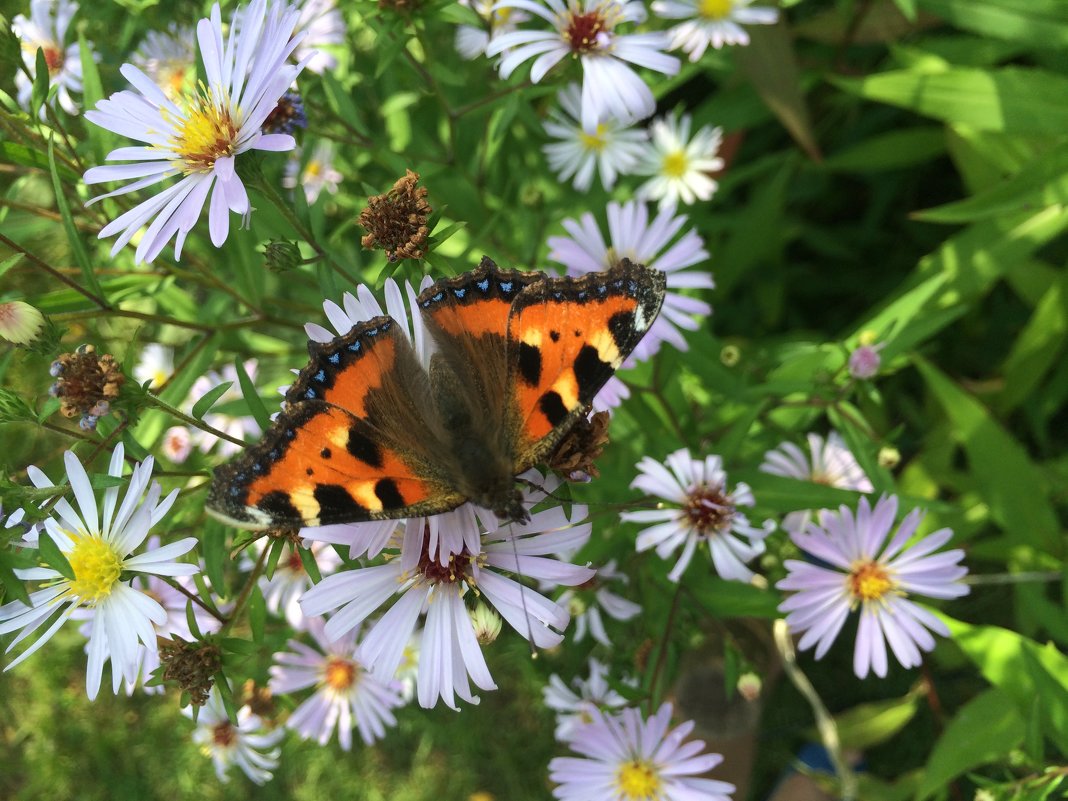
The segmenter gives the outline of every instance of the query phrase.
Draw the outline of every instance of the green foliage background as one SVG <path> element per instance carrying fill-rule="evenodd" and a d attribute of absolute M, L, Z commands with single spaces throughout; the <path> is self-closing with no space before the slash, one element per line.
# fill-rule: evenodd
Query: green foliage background
<path fill-rule="evenodd" d="M 736 633 L 742 617 L 765 629 L 779 599 L 773 593 L 715 581 L 704 563 L 689 571 L 671 637 L 663 637 L 674 591 L 655 556 L 633 554 L 633 530 L 616 522 L 640 456 L 662 457 L 680 446 L 723 455 L 731 478 L 752 484 L 762 516 L 855 500 L 855 495 L 765 475 L 755 470 L 767 448 L 829 426 L 841 431 L 876 487 L 929 510 L 924 530 L 950 526 L 973 574 L 992 577 L 946 611 L 961 622 L 918 674 L 893 665 L 887 681 L 852 677 L 848 630 L 823 662 L 799 661 L 832 711 L 843 715 L 843 743 L 862 745 L 868 757 L 863 799 L 970 798 L 976 786 L 991 784 L 1001 798 L 1055 798 L 1068 746 L 1068 681 L 1065 549 L 1068 274 L 1065 270 L 1068 182 L 1068 4 L 1057 0 L 804 0 L 783 4 L 783 24 L 751 30 L 752 46 L 712 52 L 671 79 L 649 75 L 662 114 L 679 106 L 726 131 L 727 167 L 714 200 L 685 209 L 712 254 L 714 314 L 683 354 L 669 348 L 627 377 L 636 390 L 614 420 L 602 479 L 574 493 L 593 508 L 592 562 L 618 557 L 645 612 L 633 624 L 614 628 L 615 649 L 597 653 L 662 697 L 689 653 L 726 649 L 728 665 L 761 660 Z M 218 251 L 199 228 L 181 261 L 134 267 L 130 248 L 111 259 L 94 235 L 120 206 L 81 207 L 88 195 L 77 176 L 115 145 L 105 131 L 67 117 L 73 149 L 58 138 L 51 170 L 45 129 L 0 108 L 0 227 L 6 237 L 105 296 L 115 309 L 104 312 L 0 245 L 0 299 L 26 298 L 66 330 L 61 351 L 88 340 L 132 367 L 143 343 L 160 340 L 177 348 L 179 371 L 163 398 L 177 405 L 203 370 L 254 354 L 260 359 L 259 395 L 271 409 L 290 368 L 304 363 L 303 322 L 322 321 L 321 300 L 339 298 L 354 282 L 460 273 L 486 253 L 502 265 L 547 269 L 545 240 L 565 219 L 591 210 L 600 220 L 609 197 L 598 185 L 584 196 L 557 182 L 543 164 L 541 124 L 561 77 L 526 86 L 524 69 L 504 83 L 486 59 L 465 63 L 452 48 L 453 25 L 471 15 L 451 2 L 424 2 L 410 18 L 363 2 L 343 3 L 352 41 L 336 72 L 300 77 L 310 123 L 303 139 L 338 141 L 343 190 L 308 207 L 296 193 L 296 227 L 259 196 L 250 231 L 234 231 Z M 289 739 L 275 782 L 255 792 L 240 775 L 223 787 L 192 743 L 172 698 L 85 698 L 81 639 L 67 631 L 19 670 L 0 675 L 0 798 L 147 799 L 151 798 L 464 799 L 481 790 L 503 801 L 549 798 L 552 719 L 539 700 L 545 675 L 581 673 L 587 649 L 568 646 L 532 662 L 523 647 L 502 637 L 489 656 L 501 689 L 465 711 L 403 709 L 400 728 L 382 745 L 350 754 Z M 419 172 L 441 217 L 426 265 L 392 264 L 360 247 L 355 217 L 368 195 L 387 189 L 407 167 Z M 0 381 L 41 415 L 44 427 L 6 417 L 2 429 L 4 475 L 24 486 L 27 463 L 56 468 L 69 426 L 46 401 L 52 353 L 0 352 Z M 147 30 L 207 13 L 205 3 L 84 2 L 76 27 L 101 52 L 99 86 L 87 75 L 87 101 L 120 88 L 119 66 Z M 801 743 L 813 737 L 810 709 L 787 681 L 770 682 L 760 732 L 751 799 L 765 798 Z M 209 552 L 224 553 L 223 530 L 203 520 L 202 495 L 192 491 L 163 526 L 170 533 L 196 532 Z M 849 382 L 844 360 L 866 330 L 883 342 L 883 370 L 875 382 Z M 120 436 L 132 453 L 153 452 L 170 420 L 158 409 L 139 409 Z M 327 257 L 281 276 L 263 269 L 262 244 L 278 237 L 301 241 L 305 255 Z M 241 670 L 261 681 L 284 632 L 270 630 Z M 779 534 L 761 567 L 773 584 L 790 549 Z M 666 679 L 652 689 L 648 652 L 663 647 Z M 13 54 L 3 48 L 0 88 L 12 95 Z M 879 449 L 891 446 L 903 457 L 892 471 L 878 463 Z M 277 182 L 282 159 L 264 160 L 256 167 Z M 739 349 L 737 365 L 720 360 L 726 345 Z M 627 199 L 637 184 L 625 181 L 611 197 Z M 17 485 L 7 482 L 5 507 L 19 501 Z M 0 549 L 4 572 L 20 557 Z M 26 8 L 1 0 L 7 19 Z M 184 322 L 159 326 L 156 314 Z"/>

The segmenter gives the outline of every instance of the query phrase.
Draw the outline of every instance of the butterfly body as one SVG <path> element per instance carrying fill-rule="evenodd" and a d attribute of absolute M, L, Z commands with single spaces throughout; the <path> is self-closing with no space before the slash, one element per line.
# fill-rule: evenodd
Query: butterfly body
<path fill-rule="evenodd" d="M 552 278 L 541 273 L 503 270 L 485 258 L 477 270 L 430 285 L 416 298 L 423 328 L 416 326 L 416 348 L 397 322 L 386 315 L 361 323 L 328 343 L 309 343 L 310 361 L 287 392 L 285 407 L 263 439 L 233 462 L 216 469 L 207 507 L 211 514 L 243 528 L 298 527 L 437 514 L 471 501 L 506 520 L 526 520 L 515 476 L 546 459 L 586 411 L 590 401 L 653 323 L 665 296 L 664 274 L 626 261 L 608 271 L 575 278 Z M 425 367 L 417 355 L 423 332 L 429 336 L 421 349 L 433 351 Z"/>

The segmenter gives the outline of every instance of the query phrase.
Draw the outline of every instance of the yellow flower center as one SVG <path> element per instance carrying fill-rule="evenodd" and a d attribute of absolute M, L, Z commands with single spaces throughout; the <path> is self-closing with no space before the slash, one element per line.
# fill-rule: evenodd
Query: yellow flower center
<path fill-rule="evenodd" d="M 186 173 L 211 171 L 218 158 L 233 155 L 237 139 L 238 127 L 231 117 L 228 103 L 219 103 L 202 88 L 200 93 L 185 97 L 183 117 L 175 122 L 176 133 L 168 142 L 184 161 Z M 167 112 L 162 109 L 165 119 Z"/>
<path fill-rule="evenodd" d="M 513 11 L 511 8 L 501 8 L 503 9 L 498 9 L 493 12 L 493 24 L 496 26 L 504 25 L 508 23 Z"/>
<path fill-rule="evenodd" d="M 75 547 L 66 556 L 75 576 L 74 580 L 70 582 L 71 591 L 89 606 L 95 605 L 110 595 L 122 569 L 122 560 L 117 552 L 102 537 L 90 535 L 71 535 Z"/>
<path fill-rule="evenodd" d="M 847 580 L 850 591 L 855 599 L 863 601 L 869 601 L 878 600 L 894 589 L 896 583 L 890 576 L 882 565 L 871 561 L 860 563 L 854 566 Z"/>
<path fill-rule="evenodd" d="M 659 792 L 661 785 L 660 779 L 654 767 L 647 761 L 633 760 L 622 765 L 617 773 L 616 782 L 622 799 L 633 799 L 637 801 L 654 801 L 660 797 Z"/>
<path fill-rule="evenodd" d="M 306 165 L 305 172 L 305 176 L 308 178 L 318 177 L 322 172 L 322 163 L 316 160 L 312 160 Z"/>
<path fill-rule="evenodd" d="M 585 148 L 600 153 L 606 145 L 605 137 L 607 130 L 605 123 L 598 123 L 595 133 L 590 134 L 580 130 L 579 139 Z"/>
<path fill-rule="evenodd" d="M 356 667 L 351 661 L 337 657 L 331 657 L 326 664 L 324 682 L 327 686 L 336 691 L 347 691 L 354 684 L 356 676 Z"/>
<path fill-rule="evenodd" d="M 668 177 L 673 178 L 681 178 L 686 174 L 688 167 L 688 161 L 685 152 L 681 150 L 677 150 L 667 154 L 664 158 L 662 166 L 664 174 Z"/>
<path fill-rule="evenodd" d="M 698 7 L 698 14 L 706 19 L 719 20 L 728 18 L 733 10 L 733 0 L 700 0 Z"/>

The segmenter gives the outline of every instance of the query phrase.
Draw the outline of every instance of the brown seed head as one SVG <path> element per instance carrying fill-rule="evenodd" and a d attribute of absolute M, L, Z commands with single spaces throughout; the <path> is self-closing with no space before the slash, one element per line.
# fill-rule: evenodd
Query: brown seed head
<path fill-rule="evenodd" d="M 81 415 L 80 426 L 87 430 L 94 429 L 98 418 L 110 413 L 111 403 L 119 396 L 119 390 L 126 379 L 111 354 L 99 356 L 92 345 L 81 345 L 72 353 L 63 354 L 51 365 L 50 374 L 57 379 L 50 389 L 50 393 L 61 400 L 61 413 L 68 418 Z"/>
<path fill-rule="evenodd" d="M 163 665 L 163 679 L 176 682 L 181 690 L 189 693 L 192 705 L 201 706 L 207 701 L 209 693 L 214 683 L 214 677 L 221 667 L 221 654 L 218 647 L 209 643 L 192 643 L 181 640 L 161 640 L 159 651 L 161 664 Z"/>
<path fill-rule="evenodd" d="M 606 411 L 598 411 L 588 418 L 582 418 L 563 439 L 549 460 L 549 467 L 564 479 L 573 482 L 583 482 L 599 476 L 599 472 L 594 462 L 601 454 L 605 446 L 609 442 L 608 429 L 610 414 Z"/>
<path fill-rule="evenodd" d="M 369 197 L 367 207 L 359 214 L 358 222 L 369 233 L 361 239 L 362 246 L 369 249 L 382 248 L 391 262 L 406 258 L 415 259 L 422 258 L 429 231 L 427 224 L 432 209 L 426 200 L 428 189 L 417 186 L 419 178 L 417 173 L 407 169 L 406 176 L 398 180 L 388 193 Z"/>

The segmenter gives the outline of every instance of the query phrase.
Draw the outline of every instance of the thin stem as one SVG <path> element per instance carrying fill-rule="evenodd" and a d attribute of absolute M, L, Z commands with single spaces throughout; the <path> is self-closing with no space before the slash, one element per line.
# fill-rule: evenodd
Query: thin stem
<path fill-rule="evenodd" d="M 839 781 L 840 801 L 854 801 L 857 797 L 857 779 L 851 768 L 843 757 L 840 740 L 835 722 L 812 685 L 798 665 L 792 640 L 785 619 L 777 619 L 773 625 L 773 637 L 788 677 L 812 708 L 820 738 L 830 757 Z"/>
<path fill-rule="evenodd" d="M 682 583 L 677 584 L 665 625 L 660 647 L 652 676 L 650 680 L 649 690 L 650 714 L 655 705 L 653 701 L 656 696 L 656 690 L 660 675 L 664 666 L 669 642 L 680 600 L 682 589 Z"/>
<path fill-rule="evenodd" d="M 963 583 L 974 586 L 993 585 L 1007 585 L 1029 583 L 1048 583 L 1062 581 L 1063 573 L 1059 571 L 1031 571 L 1026 572 L 999 574 L 971 575 L 966 576 L 959 580 Z"/>
<path fill-rule="evenodd" d="M 227 618 L 196 595 L 189 591 L 174 579 L 168 576 L 160 576 L 167 584 L 198 605 L 222 623 L 227 623 Z"/>
<path fill-rule="evenodd" d="M 0 232 L 0 242 L 12 250 L 21 254 L 28 259 L 36 266 L 52 275 L 93 302 L 103 310 L 110 310 L 110 306 L 106 300 L 98 296 L 61 272 L 34 254 L 4 235 Z"/>
<path fill-rule="evenodd" d="M 187 424 L 244 448 L 246 443 L 239 440 L 220 430 L 216 429 L 203 421 L 185 413 L 163 400 L 157 395 L 150 392 L 144 394 L 150 403 Z"/>
<path fill-rule="evenodd" d="M 264 568 L 271 548 L 265 547 L 261 552 L 236 601 L 234 607 L 219 634 L 226 633 L 243 612 L 251 595 L 252 590 Z"/>

